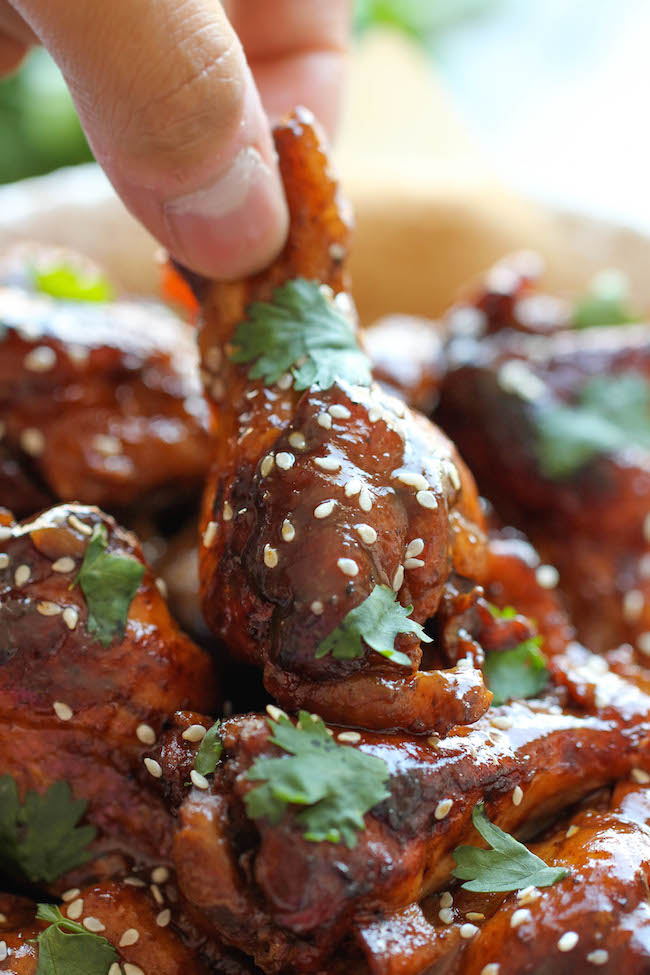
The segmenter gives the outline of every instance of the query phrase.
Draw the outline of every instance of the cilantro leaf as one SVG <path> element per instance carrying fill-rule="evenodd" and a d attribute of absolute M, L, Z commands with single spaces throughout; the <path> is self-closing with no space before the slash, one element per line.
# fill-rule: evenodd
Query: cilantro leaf
<path fill-rule="evenodd" d="M 577 405 L 557 404 L 540 410 L 535 419 L 538 438 L 537 453 L 542 473 L 551 478 L 568 477 L 597 455 L 622 449 L 633 444 L 650 449 L 650 385 L 645 377 L 635 371 L 617 375 L 598 376 L 591 379 L 582 387 Z"/>
<path fill-rule="evenodd" d="M 541 638 L 538 636 L 524 641 L 514 648 L 506 651 L 494 651 L 487 654 L 483 670 L 485 683 L 494 696 L 492 705 L 497 706 L 515 698 L 524 699 L 536 696 L 547 684 L 549 676 L 544 655 L 540 650 Z"/>
<path fill-rule="evenodd" d="M 36 937 L 39 948 L 37 975 L 108 975 L 109 969 L 118 959 L 118 953 L 106 938 L 88 931 L 81 925 L 63 916 L 58 907 L 50 904 L 38 904 L 36 919 L 49 922 L 49 926 Z"/>
<path fill-rule="evenodd" d="M 199 773 L 204 776 L 214 773 L 217 764 L 221 756 L 223 750 L 223 746 L 219 733 L 222 722 L 218 719 L 206 733 L 201 742 L 195 758 L 194 769 Z"/>
<path fill-rule="evenodd" d="M 607 269 L 595 276 L 586 295 L 576 303 L 571 321 L 575 328 L 586 328 L 622 324 L 639 321 L 639 315 L 630 308 L 629 301 L 629 282 L 625 275 L 615 269 Z"/>
<path fill-rule="evenodd" d="M 263 378 L 268 385 L 275 383 L 285 374 L 291 370 L 296 391 L 306 389 L 313 385 L 327 390 L 337 379 L 368 386 L 371 380 L 370 362 L 360 349 L 352 325 L 327 298 L 317 282 L 296 278 L 275 289 L 271 302 L 257 302 L 248 306 L 246 319 L 238 325 L 233 340 L 232 361 L 239 363 L 255 362 L 249 370 L 250 379 Z"/>
<path fill-rule="evenodd" d="M 476 892 L 503 892 L 521 889 L 528 886 L 547 887 L 568 876 L 570 872 L 564 868 L 551 867 L 511 836 L 490 822 L 485 812 L 484 802 L 480 802 L 474 808 L 472 816 L 474 826 L 492 849 L 487 850 L 468 845 L 457 847 L 452 854 L 457 866 L 452 872 L 453 876 L 464 881 L 462 888 Z"/>
<path fill-rule="evenodd" d="M 107 534 L 104 525 L 96 525 L 87 547 L 84 559 L 73 585 L 79 582 L 88 606 L 88 632 L 96 635 L 104 647 L 108 647 L 115 635 L 124 636 L 129 608 L 145 572 L 145 566 L 131 557 L 106 554 Z"/>
<path fill-rule="evenodd" d="M 43 269 L 35 268 L 33 272 L 34 284 L 37 291 L 51 296 L 58 299 L 95 302 L 106 302 L 114 299 L 114 290 L 109 280 L 96 272 L 89 272 L 67 265 L 62 265 L 57 267 Z"/>
<path fill-rule="evenodd" d="M 96 836 L 96 830 L 91 826 L 77 826 L 87 807 L 87 800 L 73 799 L 69 785 L 63 780 L 52 784 L 43 795 L 29 790 L 22 806 L 19 801 L 16 783 L 10 775 L 0 777 L 0 868 L 6 873 L 18 871 L 32 882 L 52 883 L 61 875 L 91 858 L 87 848 Z"/>
<path fill-rule="evenodd" d="M 500 608 L 495 605 L 490 603 L 488 605 L 493 618 L 498 620 L 503 619 L 513 619 L 518 615 L 517 610 L 511 606 L 507 606 Z"/>
<path fill-rule="evenodd" d="M 394 649 L 395 638 L 400 634 L 414 634 L 423 642 L 432 642 L 421 625 L 415 621 L 408 618 L 413 609 L 413 606 L 403 607 L 397 601 L 397 594 L 387 586 L 376 585 L 370 594 L 362 603 L 347 614 L 340 625 L 319 644 L 315 657 L 320 658 L 330 653 L 337 659 L 352 659 L 362 656 L 364 652 L 363 642 L 380 654 L 395 663 L 410 667 L 411 661 L 407 655 Z"/>
<path fill-rule="evenodd" d="M 309 842 L 344 842 L 350 848 L 356 845 L 358 831 L 365 829 L 364 814 L 390 795 L 386 785 L 389 775 L 388 766 L 382 759 L 366 754 L 355 748 L 337 743 L 329 735 L 322 719 L 301 710 L 296 726 L 285 716 L 267 722 L 274 736 L 269 740 L 289 754 L 279 758 L 257 758 L 246 775 L 252 781 L 264 780 L 265 784 L 252 789 L 245 797 L 247 815 L 252 819 L 267 818 L 273 825 L 280 820 L 289 805 L 307 807 L 297 814 L 296 820 L 304 829 L 303 835 Z"/>

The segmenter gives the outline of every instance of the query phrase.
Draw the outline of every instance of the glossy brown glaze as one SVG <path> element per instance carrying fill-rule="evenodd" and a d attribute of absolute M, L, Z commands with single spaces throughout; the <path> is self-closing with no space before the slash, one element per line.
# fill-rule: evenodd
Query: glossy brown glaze
<path fill-rule="evenodd" d="M 80 877 L 124 871 L 130 861 L 168 861 L 171 841 L 171 822 L 142 758 L 174 709 L 192 706 L 206 711 L 219 705 L 210 658 L 177 629 L 150 571 L 146 571 L 130 607 L 124 638 L 116 636 L 106 649 L 87 631 L 87 605 L 80 587 L 74 584 L 94 525 L 103 524 L 108 532 L 108 552 L 143 561 L 137 539 L 95 508 L 64 504 L 24 523 L 0 526 L 0 770 L 13 776 L 23 797 L 28 789 L 43 792 L 56 780 L 67 780 L 75 796 L 89 801 L 86 818 L 99 832 L 93 847 L 94 861 L 80 869 Z"/>
<path fill-rule="evenodd" d="M 571 402 L 589 378 L 632 372 L 650 378 L 650 331 L 645 324 L 559 333 L 551 337 L 523 336 L 508 331 L 480 342 L 466 341 L 451 343 L 452 364 L 444 383 L 440 414 L 441 423 L 455 439 L 485 492 L 506 521 L 522 527 L 545 559 L 559 570 L 559 583 L 581 640 L 594 650 L 608 650 L 623 642 L 650 649 L 650 539 L 647 516 L 650 509 L 650 452 L 638 447 L 600 454 L 571 476 L 553 479 L 542 475 L 535 451 L 535 414 L 555 403 Z"/>
<path fill-rule="evenodd" d="M 121 301 L 102 303 L 59 300 L 10 286 L 0 286 L 0 426 L 4 435 L 3 443 L 17 461 L 35 472 L 55 498 L 99 504 L 115 509 L 146 497 L 151 507 L 153 491 L 165 499 L 181 496 L 200 485 L 209 456 L 206 409 L 200 393 L 194 329 L 154 302 Z M 25 500 L 20 491 L 0 479 L 0 503 L 26 513 Z"/>
<path fill-rule="evenodd" d="M 390 798 L 365 815 L 366 826 L 354 848 L 306 841 L 289 811 L 277 825 L 247 819 L 242 798 L 252 786 L 245 773 L 259 755 L 281 754 L 270 742 L 266 719 L 248 715 L 228 720 L 222 727 L 224 755 L 208 791 L 192 788 L 180 805 L 174 855 L 180 888 L 189 902 L 199 909 L 219 937 L 252 955 L 264 971 L 318 971 L 345 940 L 355 919 L 369 911 L 393 911 L 414 902 L 449 882 L 454 847 L 472 840 L 471 811 L 482 798 L 491 819 L 509 832 L 532 835 L 578 799 L 639 767 L 650 768 L 650 704 L 646 679 L 639 673 L 623 678 L 608 670 L 606 662 L 576 647 L 552 659 L 553 681 L 545 701 L 512 704 L 495 709 L 471 727 L 458 728 L 444 740 L 426 740 L 400 735 L 361 734 L 355 747 L 386 760 L 390 774 Z M 175 803 L 181 799 L 193 748 L 180 738 L 182 723 L 162 741 L 162 784 Z"/>
<path fill-rule="evenodd" d="M 338 382 L 325 392 L 313 386 L 302 394 L 293 389 L 291 375 L 271 389 L 247 378 L 248 367 L 236 366 L 227 355 L 233 332 L 252 300 L 269 298 L 274 286 L 299 275 L 328 285 L 343 310 L 350 308 L 342 266 L 347 239 L 346 216 L 319 137 L 308 116 L 300 113 L 276 130 L 276 142 L 291 215 L 289 241 L 277 261 L 265 272 L 243 282 L 210 285 L 204 295 L 201 347 L 207 392 L 215 406 L 215 457 L 204 505 L 200 565 L 204 613 L 209 624 L 240 657 L 263 666 L 265 686 L 284 707 L 316 709 L 328 719 L 380 729 L 395 727 L 444 733 L 452 724 L 474 720 L 487 709 L 490 700 L 478 671 L 442 674 L 418 670 L 422 654 L 417 637 L 403 636 L 399 647 L 411 660 L 410 670 L 366 649 L 362 657 L 346 660 L 315 656 L 319 644 L 378 584 L 392 588 L 419 623 L 434 615 L 451 569 L 471 579 L 481 575 L 485 562 L 482 517 L 472 478 L 450 442 L 430 423 L 376 386 L 368 388 Z M 413 541 L 418 558 L 405 554 Z"/>

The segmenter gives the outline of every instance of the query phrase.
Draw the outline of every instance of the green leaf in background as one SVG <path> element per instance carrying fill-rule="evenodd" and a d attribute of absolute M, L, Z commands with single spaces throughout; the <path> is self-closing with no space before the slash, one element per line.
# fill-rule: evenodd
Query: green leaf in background
<path fill-rule="evenodd" d="M 355 31 L 362 34 L 373 27 L 385 27 L 398 30 L 426 45 L 430 45 L 443 30 L 465 19 L 478 14 L 495 5 L 495 0 L 355 0 Z"/>
<path fill-rule="evenodd" d="M 288 754 L 278 758 L 257 758 L 247 773 L 248 780 L 265 782 L 247 793 L 244 798 L 247 814 L 252 819 L 266 818 L 272 823 L 278 823 L 289 805 L 303 807 L 295 818 L 304 829 L 303 836 L 310 842 L 344 842 L 350 848 L 356 845 L 358 831 L 365 829 L 364 814 L 390 795 L 386 786 L 390 773 L 385 761 L 351 746 L 338 743 L 330 736 L 322 719 L 301 710 L 296 726 L 286 715 L 267 721 L 273 736 L 269 740 Z"/>
<path fill-rule="evenodd" d="M 395 663 L 410 667 L 411 661 L 407 655 L 396 650 L 394 645 L 398 634 L 414 634 L 423 642 L 432 642 L 420 624 L 408 618 L 414 607 L 403 607 L 397 600 L 397 594 L 387 586 L 376 585 L 370 594 L 362 603 L 347 614 L 340 625 L 319 644 L 315 657 L 320 658 L 330 653 L 337 659 L 352 659 L 362 656 L 365 651 L 362 641 L 378 653 Z"/>
<path fill-rule="evenodd" d="M 623 273 L 615 269 L 608 269 L 602 271 L 593 278 L 587 294 L 576 302 L 572 317 L 573 326 L 580 329 L 601 326 L 624 324 L 641 320 L 639 314 L 631 308 L 629 296 L 629 281 Z"/>
<path fill-rule="evenodd" d="M 542 475 L 552 478 L 564 478 L 570 476 L 595 457 L 634 445 L 650 450 L 650 385 L 645 376 L 635 371 L 620 374 L 597 376 L 585 382 L 576 405 L 554 404 L 549 407 L 542 406 L 533 418 L 537 429 L 537 453 Z"/>
<path fill-rule="evenodd" d="M 85 272 L 69 265 L 49 268 L 33 268 L 34 285 L 37 291 L 59 299 L 95 302 L 104 302 L 114 300 L 114 290 L 110 281 L 101 274 Z"/>
<path fill-rule="evenodd" d="M 452 854 L 457 865 L 452 872 L 453 876 L 464 881 L 462 888 L 476 892 L 502 892 L 519 890 L 529 886 L 547 887 L 570 875 L 568 869 L 550 867 L 521 843 L 495 825 L 491 823 L 486 814 L 483 802 L 475 806 L 472 815 L 473 823 L 478 832 L 491 848 L 487 850 L 468 845 L 457 847 Z"/>
<path fill-rule="evenodd" d="M 199 773 L 204 776 L 214 773 L 217 764 L 223 751 L 223 747 L 219 732 L 222 723 L 218 719 L 206 733 L 201 741 L 194 763 L 194 769 Z"/>
<path fill-rule="evenodd" d="M 117 951 L 104 937 L 90 932 L 81 925 L 63 916 L 59 908 L 51 904 L 38 904 L 36 919 L 48 922 L 49 926 L 35 938 L 39 948 L 37 975 L 107 975 L 111 967 L 118 959 Z"/>
<path fill-rule="evenodd" d="M 510 651 L 493 651 L 487 654 L 483 670 L 485 682 L 494 695 L 492 706 L 498 706 L 512 699 L 524 699 L 535 697 L 547 684 L 549 676 L 544 655 L 540 650 L 541 638 L 539 636 L 524 641 Z"/>

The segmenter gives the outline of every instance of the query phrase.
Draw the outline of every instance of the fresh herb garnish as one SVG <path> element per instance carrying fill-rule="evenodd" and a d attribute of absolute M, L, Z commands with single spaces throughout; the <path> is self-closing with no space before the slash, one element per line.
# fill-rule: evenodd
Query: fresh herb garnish
<path fill-rule="evenodd" d="M 145 566 L 131 557 L 106 554 L 107 532 L 103 525 L 96 525 L 87 547 L 83 562 L 73 585 L 79 583 L 88 605 L 88 632 L 95 635 L 104 647 L 108 647 L 115 635 L 124 636 L 129 608 L 145 572 Z"/>
<path fill-rule="evenodd" d="M 194 769 L 199 773 L 204 776 L 214 773 L 217 764 L 221 756 L 223 750 L 223 746 L 219 733 L 222 722 L 218 719 L 206 733 L 201 741 L 200 745 L 195 758 Z"/>
<path fill-rule="evenodd" d="M 572 317 L 572 325 L 576 328 L 586 328 L 630 323 L 640 320 L 640 316 L 629 306 L 629 283 L 627 277 L 616 269 L 607 269 L 594 276 L 586 295 L 576 303 Z"/>
<path fill-rule="evenodd" d="M 365 651 L 363 641 L 378 653 L 395 663 L 410 667 L 412 662 L 407 655 L 394 649 L 395 639 L 400 634 L 414 634 L 423 642 L 431 642 L 421 624 L 409 618 L 414 606 L 404 607 L 397 602 L 397 594 L 386 586 L 376 585 L 368 597 L 358 606 L 349 612 L 342 621 L 319 645 L 315 657 L 320 658 L 330 653 L 337 659 L 352 659 L 362 656 Z"/>
<path fill-rule="evenodd" d="M 351 848 L 356 845 L 358 831 L 365 829 L 364 814 L 390 795 L 386 785 L 389 777 L 388 766 L 382 759 L 366 754 L 355 748 L 337 743 L 330 736 L 322 719 L 301 710 L 295 726 L 287 716 L 279 716 L 277 721 L 268 720 L 272 736 L 269 740 L 289 754 L 279 758 L 258 758 L 246 774 L 251 781 L 265 780 L 265 784 L 251 790 L 245 795 L 246 812 L 251 819 L 267 818 L 273 825 L 280 820 L 288 806 L 305 807 L 295 816 L 307 841 L 344 843 Z"/>
<path fill-rule="evenodd" d="M 118 960 L 117 951 L 104 937 L 90 932 L 81 925 L 63 916 L 59 908 L 51 904 L 38 904 L 36 919 L 48 922 L 49 926 L 35 938 L 39 948 L 37 975 L 107 975 L 111 966 Z"/>
<path fill-rule="evenodd" d="M 33 273 L 34 285 L 37 291 L 59 299 L 92 302 L 106 302 L 114 299 L 114 290 L 109 280 L 99 273 L 86 271 L 66 265 L 44 269 L 35 268 Z"/>
<path fill-rule="evenodd" d="M 270 386 L 290 371 L 293 375 L 295 389 L 302 390 L 314 385 L 326 390 L 340 379 L 354 384 L 369 385 L 371 378 L 370 362 L 358 346 L 353 327 L 325 295 L 317 282 L 296 278 L 275 289 L 271 302 L 255 302 L 248 307 L 246 319 L 238 325 L 233 340 L 232 361 L 239 363 L 254 362 L 248 373 L 251 379 L 261 378 Z"/>
<path fill-rule="evenodd" d="M 453 857 L 457 865 L 452 872 L 453 876 L 464 881 L 462 888 L 476 892 L 502 892 L 522 889 L 529 886 L 547 887 L 570 875 L 568 869 L 550 867 L 518 841 L 495 825 L 491 823 L 485 812 L 484 802 L 480 802 L 473 809 L 472 818 L 474 826 L 492 849 L 487 850 L 472 846 L 460 846 L 454 850 Z"/>
<path fill-rule="evenodd" d="M 24 804 L 20 803 L 16 783 L 9 774 L 0 777 L 0 866 L 6 874 L 18 872 L 32 882 L 52 883 L 61 875 L 87 861 L 90 857 L 87 847 L 95 839 L 96 831 L 91 825 L 77 826 L 87 807 L 86 800 L 73 798 L 68 784 L 64 781 L 54 782 L 43 795 L 30 790 L 26 795 Z"/>
<path fill-rule="evenodd" d="M 576 405 L 559 404 L 541 408 L 535 417 L 538 438 L 537 451 L 541 471 L 546 477 L 559 478 L 568 477 L 597 455 L 622 449 L 634 444 L 650 449 L 650 385 L 645 377 L 635 371 L 617 375 L 595 376 L 584 384 Z"/>
<path fill-rule="evenodd" d="M 491 613 L 494 619 L 501 620 L 501 619 L 506 620 L 515 618 L 518 614 L 516 609 L 511 606 L 507 606 L 500 608 L 495 605 L 490 603 L 488 605 Z"/>
<path fill-rule="evenodd" d="M 545 658 L 540 649 L 541 637 L 537 636 L 524 641 L 511 650 L 501 651 L 493 651 L 487 654 L 483 670 L 485 682 L 494 695 L 492 705 L 498 706 L 512 699 L 524 699 L 534 697 L 545 687 L 549 679 Z"/>

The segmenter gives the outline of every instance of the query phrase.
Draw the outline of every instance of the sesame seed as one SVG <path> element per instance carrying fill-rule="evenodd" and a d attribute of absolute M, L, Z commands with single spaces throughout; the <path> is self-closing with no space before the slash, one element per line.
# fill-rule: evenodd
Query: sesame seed
<path fill-rule="evenodd" d="M 650 774 L 644 770 L 639 768 L 634 768 L 631 772 L 631 777 L 636 783 L 641 784 L 646 784 L 650 783 Z"/>
<path fill-rule="evenodd" d="M 452 909 L 448 907 L 440 909 L 438 915 L 439 919 L 445 924 L 449 924 L 453 923 L 454 916 Z"/>
<path fill-rule="evenodd" d="M 171 911 L 168 907 L 159 913 L 156 918 L 156 922 L 157 926 L 161 927 L 165 927 L 169 925 L 171 918 Z"/>
<path fill-rule="evenodd" d="M 405 570 L 412 570 L 420 568 L 426 565 L 424 561 L 417 558 L 407 558 L 404 562 L 404 566 Z"/>
<path fill-rule="evenodd" d="M 454 489 L 458 491 L 461 487 L 461 482 L 458 470 L 456 466 L 452 462 L 448 462 L 446 466 L 446 471 L 450 481 Z"/>
<path fill-rule="evenodd" d="M 393 577 L 392 583 L 392 587 L 393 591 L 398 592 L 403 584 L 404 578 L 404 567 L 400 564 L 397 568 Z"/>
<path fill-rule="evenodd" d="M 330 499 L 318 505 L 314 510 L 314 516 L 318 519 L 322 519 L 332 514 L 336 504 L 335 500 Z"/>
<path fill-rule="evenodd" d="M 9 563 L 9 556 L 5 553 L 0 553 L 0 569 L 3 569 L 7 567 Z"/>
<path fill-rule="evenodd" d="M 225 384 L 221 378 L 215 378 L 210 387 L 210 393 L 212 397 L 216 402 L 220 402 L 224 398 L 226 390 Z"/>
<path fill-rule="evenodd" d="M 159 884 L 164 884 L 169 879 L 170 873 L 168 869 L 164 866 L 161 866 L 154 868 L 151 874 L 151 878 L 154 883 Z"/>
<path fill-rule="evenodd" d="M 312 612 L 316 615 L 322 615 L 323 611 L 324 611 L 324 607 L 322 602 L 318 600 L 312 602 L 310 607 Z"/>
<path fill-rule="evenodd" d="M 426 490 L 421 490 L 417 492 L 416 497 L 417 503 L 424 508 L 433 510 L 438 507 L 437 501 L 432 491 Z"/>
<path fill-rule="evenodd" d="M 492 718 L 490 723 L 495 727 L 502 730 L 510 730 L 513 726 L 513 720 L 505 716 L 497 716 Z"/>
<path fill-rule="evenodd" d="M 277 467 L 283 470 L 288 470 L 295 464 L 295 456 L 288 452 L 282 451 L 277 454 L 275 459 Z"/>
<path fill-rule="evenodd" d="M 8 920 L 6 915 L 0 912 L 0 924 L 4 924 L 8 923 Z"/>
<path fill-rule="evenodd" d="M 146 757 L 144 760 L 144 764 L 148 772 L 155 778 L 160 778 L 162 775 L 162 767 L 156 760 Z"/>
<path fill-rule="evenodd" d="M 14 581 L 16 586 L 20 587 L 27 583 L 31 575 L 31 570 L 29 566 L 25 564 L 20 564 L 17 568 L 14 574 Z"/>
<path fill-rule="evenodd" d="M 537 568 L 535 575 L 537 583 L 541 588 L 548 589 L 553 589 L 557 587 L 559 580 L 559 574 L 556 568 L 551 565 L 542 565 Z"/>
<path fill-rule="evenodd" d="M 277 386 L 282 390 L 287 391 L 293 384 L 293 376 L 289 373 L 284 373 L 277 382 Z"/>
<path fill-rule="evenodd" d="M 287 713 L 275 705 L 269 703 L 266 707 L 266 711 L 269 716 L 277 723 L 280 719 L 288 719 Z"/>
<path fill-rule="evenodd" d="M 8 955 L 8 950 L 6 942 L 3 939 L 0 943 L 0 961 L 5 961 Z"/>
<path fill-rule="evenodd" d="M 453 805 L 453 799 L 447 798 L 438 803 L 435 810 L 434 815 L 437 820 L 442 820 L 447 816 L 451 809 Z"/>
<path fill-rule="evenodd" d="M 6 526 L 0 526 L 0 541 L 5 541 L 12 537 L 12 529 Z"/>
<path fill-rule="evenodd" d="M 430 486 L 428 481 L 422 474 L 406 471 L 408 472 L 402 472 L 397 475 L 397 480 L 398 480 L 406 485 L 414 488 L 418 491 L 427 491 Z"/>
<path fill-rule="evenodd" d="M 626 622 L 633 623 L 639 619 L 644 608 L 645 600 L 643 593 L 639 590 L 631 590 L 626 592 L 623 598 L 623 607 L 622 605 L 623 616 Z"/>
<path fill-rule="evenodd" d="M 338 262 L 344 260 L 346 253 L 346 249 L 344 245 L 339 242 L 335 241 L 329 245 L 328 252 L 331 259 Z"/>
<path fill-rule="evenodd" d="M 377 540 L 377 532 L 373 527 L 366 524 L 359 524 L 354 526 L 362 541 L 367 544 L 374 544 Z"/>
<path fill-rule="evenodd" d="M 341 461 L 335 457 L 330 456 L 321 458 L 320 457 L 314 458 L 314 463 L 323 470 L 332 471 L 338 470 L 341 466 Z"/>
<path fill-rule="evenodd" d="M 350 577 L 354 577 L 358 574 L 359 570 L 357 563 L 353 559 L 347 558 L 339 558 L 337 561 L 337 565 L 343 574 Z"/>
<path fill-rule="evenodd" d="M 78 610 L 73 607 L 66 607 L 63 611 L 62 618 L 69 630 L 74 630 L 78 621 Z"/>
<path fill-rule="evenodd" d="M 606 964 L 609 959 L 609 955 L 607 951 L 603 949 L 597 949 L 587 955 L 587 961 L 597 966 Z"/>
<path fill-rule="evenodd" d="M 650 552 L 641 556 L 639 560 L 638 566 L 639 574 L 642 579 L 650 579 Z"/>
<path fill-rule="evenodd" d="M 222 516 L 224 521 L 227 522 L 231 521 L 233 517 L 233 511 L 232 507 L 228 501 L 224 502 Z"/>
<path fill-rule="evenodd" d="M 356 495 L 361 491 L 362 485 L 361 481 L 357 478 L 350 478 L 346 483 L 344 488 L 344 492 L 347 497 L 351 497 Z"/>
<path fill-rule="evenodd" d="M 438 748 L 440 744 L 440 739 L 438 735 L 432 733 L 427 739 L 427 744 L 434 748 Z"/>
<path fill-rule="evenodd" d="M 140 935 L 138 930 L 134 928 L 129 928 L 124 931 L 119 941 L 119 947 L 126 947 L 135 944 L 139 939 Z"/>
<path fill-rule="evenodd" d="M 150 886 L 150 890 L 155 901 L 160 907 L 164 902 L 164 898 L 160 889 L 157 884 L 153 883 Z"/>
<path fill-rule="evenodd" d="M 567 830 L 565 834 L 566 838 L 570 838 L 579 832 L 579 827 L 573 823 Z"/>
<path fill-rule="evenodd" d="M 64 556 L 57 559 L 52 565 L 52 570 L 59 573 L 69 573 L 75 570 L 76 564 L 74 559 L 68 556 Z"/>
<path fill-rule="evenodd" d="M 221 348 L 217 346 L 212 346 L 205 351 L 204 360 L 207 367 L 213 371 L 218 371 L 221 365 L 223 356 Z"/>
<path fill-rule="evenodd" d="M 109 967 L 108 975 L 122 975 L 122 970 L 120 967 L 119 963 L 115 962 Z"/>
<path fill-rule="evenodd" d="M 132 963 L 127 962 L 123 962 L 122 967 L 125 975 L 145 975 L 142 969 L 138 966 Z"/>
<path fill-rule="evenodd" d="M 516 896 L 518 901 L 523 902 L 528 902 L 536 900 L 541 896 L 541 892 L 534 885 L 530 885 L 522 889 L 518 890 Z"/>
<path fill-rule="evenodd" d="M 461 926 L 459 931 L 461 938 L 468 940 L 474 937 L 478 933 L 479 929 L 475 924 L 466 923 Z"/>
<path fill-rule="evenodd" d="M 472 662 L 466 657 L 458 660 L 456 664 L 456 669 L 460 671 L 472 669 Z"/>
<path fill-rule="evenodd" d="M 73 710 L 66 704 L 62 702 L 56 701 L 53 704 L 53 710 L 58 718 L 63 721 L 69 721 L 73 716 Z"/>
<path fill-rule="evenodd" d="M 27 428 L 20 434 L 20 443 L 23 450 L 31 456 L 35 457 L 39 456 L 43 453 L 45 446 L 45 438 L 43 432 L 35 428 Z"/>
<path fill-rule="evenodd" d="M 485 919 L 485 914 L 478 912 L 467 912 L 466 917 L 469 921 L 481 921 Z"/>
<path fill-rule="evenodd" d="M 500 965 L 497 963 L 490 963 L 484 967 L 481 971 L 480 975 L 499 975 L 500 969 Z"/>
<path fill-rule="evenodd" d="M 35 372 L 46 372 L 53 368 L 56 363 L 56 354 L 54 350 L 47 346 L 37 346 L 29 351 L 24 358 L 23 363 L 25 369 Z"/>
<path fill-rule="evenodd" d="M 304 436 L 301 432 L 297 431 L 292 431 L 289 435 L 288 439 L 289 445 L 295 449 L 304 449 L 306 444 L 306 440 Z"/>
<path fill-rule="evenodd" d="M 516 928 L 522 924 L 532 919 L 532 914 L 528 908 L 519 908 L 511 915 L 510 925 L 512 928 Z"/>
<path fill-rule="evenodd" d="M 55 603 L 46 600 L 44 601 L 39 601 L 36 607 L 39 614 L 47 617 L 61 614 L 62 608 Z"/>
<path fill-rule="evenodd" d="M 166 599 L 168 594 L 167 582 L 161 577 L 157 577 L 155 580 L 155 585 L 162 597 Z"/>
<path fill-rule="evenodd" d="M 327 409 L 331 416 L 337 419 L 349 419 L 352 415 L 350 410 L 342 404 L 333 404 Z"/>
<path fill-rule="evenodd" d="M 193 784 L 198 788 L 202 790 L 207 790 L 209 787 L 209 782 L 207 778 L 194 769 L 190 773 L 190 778 Z"/>
<path fill-rule="evenodd" d="M 382 411 L 377 407 L 371 407 L 368 413 L 369 422 L 373 423 L 377 422 L 382 416 Z"/>
<path fill-rule="evenodd" d="M 206 733 L 206 729 L 203 725 L 197 724 L 192 724 L 182 734 L 182 739 L 192 742 L 198 742 L 202 740 Z"/>
<path fill-rule="evenodd" d="M 562 952 L 567 952 L 572 950 L 577 945 L 579 938 L 578 934 L 572 931 L 568 931 L 563 934 L 558 941 L 557 944 L 558 949 Z"/>
<path fill-rule="evenodd" d="M 67 890 L 61 895 L 62 899 L 66 903 L 75 899 L 79 896 L 80 892 L 80 888 L 72 888 Z"/>
<path fill-rule="evenodd" d="M 650 655 L 650 632 L 646 631 L 638 635 L 636 643 L 639 651 L 646 655 Z"/>
<path fill-rule="evenodd" d="M 90 931 L 96 933 L 106 930 L 105 925 L 97 918 L 93 916 L 88 916 L 83 919 L 82 923 L 85 928 Z"/>
<path fill-rule="evenodd" d="M 265 477 L 269 475 L 275 464 L 275 459 L 273 455 L 266 455 L 263 459 L 260 466 L 260 472 L 262 477 Z"/>
<path fill-rule="evenodd" d="M 523 790 L 518 784 L 514 789 L 512 795 L 512 801 L 515 806 L 519 806 L 523 799 Z"/>
<path fill-rule="evenodd" d="M 285 519 L 282 525 L 281 532 L 282 537 L 284 541 L 290 542 L 294 540 L 296 532 L 294 527 L 292 523 L 287 519 Z"/>
<path fill-rule="evenodd" d="M 136 730 L 136 736 L 141 743 L 148 745 L 153 745 L 156 740 L 156 734 L 153 728 L 149 725 L 145 723 L 141 723 Z"/>
<path fill-rule="evenodd" d="M 440 900 L 440 905 L 442 908 L 451 907 L 453 903 L 453 896 L 448 890 L 442 893 Z"/>
<path fill-rule="evenodd" d="M 122 443 L 117 437 L 105 434 L 98 434 L 93 437 L 92 442 L 92 447 L 104 456 L 114 456 L 119 455 L 122 451 Z"/>
<path fill-rule="evenodd" d="M 511 359 L 500 367 L 497 378 L 498 384 L 503 391 L 517 396 L 527 401 L 532 402 L 537 399 L 545 393 L 545 386 L 542 380 L 537 376 L 520 359 Z"/>
<path fill-rule="evenodd" d="M 127 885 L 139 888 L 142 888 L 146 886 L 146 884 L 142 879 L 133 876 L 125 877 L 123 882 Z"/>
<path fill-rule="evenodd" d="M 322 412 L 318 415 L 317 420 L 318 425 L 325 429 L 331 429 L 332 425 L 332 417 L 327 413 Z"/>
<path fill-rule="evenodd" d="M 93 530 L 90 526 L 83 522 L 73 513 L 68 516 L 67 520 L 69 525 L 78 532 L 86 536 L 91 536 Z"/>
<path fill-rule="evenodd" d="M 68 904 L 66 911 L 68 917 L 73 920 L 78 920 L 82 915 L 84 902 L 82 898 L 78 898 Z"/>
<path fill-rule="evenodd" d="M 78 365 L 85 363 L 89 357 L 89 350 L 85 347 L 77 343 L 71 343 L 65 347 L 65 351 L 69 359 L 73 362 Z"/>
<path fill-rule="evenodd" d="M 267 543 L 264 547 L 264 553 L 263 557 L 264 563 L 268 568 L 273 568 L 277 566 L 278 562 L 278 555 L 277 550 Z"/>
<path fill-rule="evenodd" d="M 414 558 L 420 555 L 424 549 L 424 541 L 419 537 L 412 540 L 408 545 L 406 549 L 405 556 L 407 558 Z"/>
<path fill-rule="evenodd" d="M 650 544 L 650 512 L 644 517 L 643 528 L 643 537 L 646 542 Z"/>
<path fill-rule="evenodd" d="M 210 548 L 216 539 L 217 533 L 217 523 L 214 521 L 209 521 L 203 533 L 202 540 L 204 546 Z"/>
<path fill-rule="evenodd" d="M 355 743 L 361 740 L 361 736 L 358 732 L 354 731 L 346 731 L 348 732 L 343 732 L 338 735 L 338 741 L 343 742 Z"/>
<path fill-rule="evenodd" d="M 368 488 L 364 485 L 361 489 L 359 496 L 359 506 L 363 511 L 368 512 L 372 509 L 372 499 Z"/>

